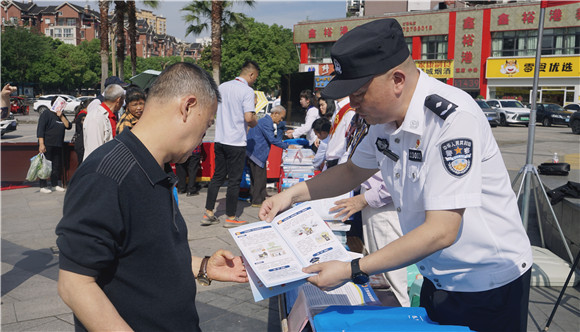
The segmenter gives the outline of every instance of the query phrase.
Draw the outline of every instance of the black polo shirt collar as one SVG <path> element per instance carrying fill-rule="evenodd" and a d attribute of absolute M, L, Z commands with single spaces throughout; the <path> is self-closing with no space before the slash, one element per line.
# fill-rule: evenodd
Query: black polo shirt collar
<path fill-rule="evenodd" d="M 166 173 L 159 165 L 154 157 L 141 141 L 129 130 L 125 130 L 114 138 L 129 148 L 129 150 L 134 152 L 133 155 L 139 166 L 144 172 L 152 186 L 159 184 L 168 187 L 175 185 L 177 181 L 176 175 L 172 173 Z"/>

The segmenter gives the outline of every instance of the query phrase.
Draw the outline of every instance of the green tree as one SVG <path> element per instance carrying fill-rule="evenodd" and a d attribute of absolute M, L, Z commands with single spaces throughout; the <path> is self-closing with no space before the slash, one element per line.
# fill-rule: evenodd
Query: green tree
<path fill-rule="evenodd" d="M 193 1 L 181 10 L 188 13 L 183 17 L 188 25 L 186 32 L 186 36 L 191 33 L 198 34 L 211 27 L 211 50 L 212 72 L 215 81 L 219 84 L 220 80 L 221 53 L 222 45 L 222 33 L 226 34 L 233 27 L 239 28 L 243 27 L 243 23 L 246 18 L 244 14 L 234 12 L 229 9 L 233 7 L 234 1 Z M 237 1 L 252 7 L 254 6 L 254 0 Z"/>
<path fill-rule="evenodd" d="M 256 61 L 261 68 L 259 77 L 254 86 L 256 90 L 271 91 L 278 89 L 282 75 L 298 71 L 299 62 L 298 57 L 293 41 L 292 31 L 276 24 L 270 26 L 266 24 L 257 22 L 252 18 L 247 18 L 244 22 L 245 29 L 234 29 L 229 33 L 224 35 L 222 47 L 223 52 L 222 63 L 222 76 L 224 81 L 233 79 L 239 74 L 241 67 L 245 61 L 250 59 Z M 203 66 L 206 59 L 202 53 L 201 65 Z"/>
<path fill-rule="evenodd" d="M 43 35 L 30 32 L 28 29 L 17 27 L 5 27 L 4 32 L 1 33 L 1 76 L 2 84 L 9 82 L 36 82 L 37 78 L 34 71 L 31 68 L 33 64 L 39 61 L 43 54 L 52 52 L 58 45 L 63 44 L 59 41 L 55 41 L 51 38 Z"/>

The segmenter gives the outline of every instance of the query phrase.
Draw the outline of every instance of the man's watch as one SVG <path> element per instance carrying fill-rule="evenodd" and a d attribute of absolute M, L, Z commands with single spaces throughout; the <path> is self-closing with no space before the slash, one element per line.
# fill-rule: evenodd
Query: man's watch
<path fill-rule="evenodd" d="M 199 284 L 203 286 L 208 286 L 210 285 L 212 280 L 209 277 L 207 273 L 207 265 L 210 258 L 210 256 L 205 256 L 202 260 L 199 272 L 196 278 Z"/>
<path fill-rule="evenodd" d="M 351 278 L 353 283 L 358 284 L 366 284 L 369 280 L 369 275 L 366 273 L 360 270 L 359 262 L 360 258 L 356 258 L 358 259 L 353 259 L 351 262 Z"/>

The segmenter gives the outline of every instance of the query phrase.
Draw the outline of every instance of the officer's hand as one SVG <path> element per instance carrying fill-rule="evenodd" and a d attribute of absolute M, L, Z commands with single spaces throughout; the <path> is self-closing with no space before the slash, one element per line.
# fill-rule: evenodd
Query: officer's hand
<path fill-rule="evenodd" d="M 333 217 L 338 218 L 342 217 L 342 222 L 346 221 L 349 217 L 365 208 L 368 204 L 363 194 L 359 194 L 359 195 L 345 199 L 339 200 L 335 202 L 335 207 L 331 208 L 328 212 L 339 212 Z"/>
<path fill-rule="evenodd" d="M 259 212 L 259 218 L 264 221 L 271 222 L 278 213 L 285 210 L 292 205 L 291 198 L 283 193 L 279 193 L 267 199 L 263 202 Z"/>
<path fill-rule="evenodd" d="M 351 280 L 351 270 L 349 262 L 333 261 L 315 264 L 302 269 L 303 273 L 317 273 L 317 275 L 307 278 L 308 281 L 324 291 L 330 291 L 343 285 L 343 284 Z"/>

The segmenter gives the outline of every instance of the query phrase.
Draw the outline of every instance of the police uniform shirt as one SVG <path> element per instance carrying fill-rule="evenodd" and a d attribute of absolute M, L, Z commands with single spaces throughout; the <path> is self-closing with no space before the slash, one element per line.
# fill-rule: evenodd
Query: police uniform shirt
<path fill-rule="evenodd" d="M 437 288 L 452 291 L 484 291 L 502 286 L 516 279 L 532 266 L 532 255 L 530 243 L 522 224 L 516 201 L 502 157 L 487 120 L 476 103 L 469 95 L 458 89 L 438 81 L 420 71 L 420 76 L 404 120 L 398 129 L 394 123 L 380 124 L 371 126 L 368 134 L 358 147 L 352 159 L 357 166 L 368 169 L 379 168 L 398 212 L 404 235 L 424 223 L 426 210 L 448 210 L 466 208 L 455 244 L 436 252 L 417 263 L 421 273 L 432 281 Z M 427 107 L 427 102 L 436 112 Z"/>

